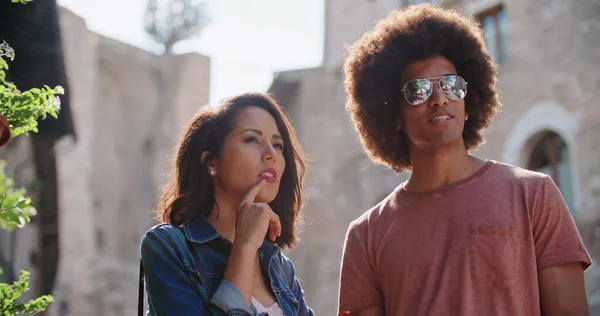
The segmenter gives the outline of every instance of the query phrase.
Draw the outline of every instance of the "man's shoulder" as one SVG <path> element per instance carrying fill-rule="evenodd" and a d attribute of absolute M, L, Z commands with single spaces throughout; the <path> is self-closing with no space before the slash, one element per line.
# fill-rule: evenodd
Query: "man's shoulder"
<path fill-rule="evenodd" d="M 488 176 L 496 178 L 500 181 L 502 180 L 509 181 L 513 183 L 534 184 L 540 184 L 546 181 L 551 177 L 543 173 L 526 169 L 521 167 L 496 161 L 491 161 L 494 165 L 493 172 L 488 173 Z"/>
<path fill-rule="evenodd" d="M 350 229 L 355 228 L 365 228 L 369 226 L 373 225 L 381 221 L 383 216 L 394 210 L 398 208 L 399 194 L 399 190 L 402 185 L 401 184 L 377 204 L 373 206 L 357 218 L 351 222 Z"/>

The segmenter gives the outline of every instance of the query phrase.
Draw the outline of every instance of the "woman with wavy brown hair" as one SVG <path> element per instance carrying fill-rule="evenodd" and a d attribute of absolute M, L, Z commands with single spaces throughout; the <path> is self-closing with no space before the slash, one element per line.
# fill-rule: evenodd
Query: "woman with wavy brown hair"
<path fill-rule="evenodd" d="M 293 248 L 298 240 L 296 226 L 300 220 L 303 190 L 302 185 L 305 169 L 304 155 L 291 125 L 279 106 L 270 96 L 259 93 L 247 93 L 227 99 L 215 107 L 203 107 L 190 121 L 177 148 L 171 179 L 162 196 L 157 212 L 161 224 L 150 229 L 144 236 L 141 243 L 141 256 L 146 284 L 149 315 L 254 315 L 265 313 L 272 315 L 313 315 L 306 303 L 292 263 L 280 250 L 284 247 Z"/>

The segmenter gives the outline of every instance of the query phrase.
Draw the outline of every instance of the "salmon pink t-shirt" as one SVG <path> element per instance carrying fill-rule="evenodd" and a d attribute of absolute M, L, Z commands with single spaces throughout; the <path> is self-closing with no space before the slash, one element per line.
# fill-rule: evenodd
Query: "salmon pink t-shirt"
<path fill-rule="evenodd" d="M 440 189 L 416 194 L 404 190 L 402 185 L 376 206 L 351 223 L 347 233 L 342 260 L 338 313 L 343 315 L 376 306 L 383 307 L 387 316 L 404 315 L 540 315 L 540 304 L 538 274 L 541 269 L 579 262 L 584 270 L 592 263 L 560 192 L 549 176 L 489 160 L 482 168 L 469 178 Z"/>

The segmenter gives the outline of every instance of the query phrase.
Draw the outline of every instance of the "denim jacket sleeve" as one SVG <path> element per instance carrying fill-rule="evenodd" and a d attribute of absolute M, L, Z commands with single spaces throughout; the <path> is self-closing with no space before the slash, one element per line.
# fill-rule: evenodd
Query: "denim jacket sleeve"
<path fill-rule="evenodd" d="M 239 316 L 256 315 L 256 310 L 250 307 L 237 287 L 228 281 L 223 280 L 208 305 L 204 301 L 198 289 L 201 289 L 201 284 L 195 284 L 186 269 L 187 263 L 183 251 L 189 251 L 184 240 L 183 245 L 177 238 L 185 238 L 183 234 L 175 236 L 181 232 L 176 227 L 168 225 L 159 225 L 146 233 L 142 239 L 141 246 L 141 256 L 144 269 L 149 308 L 157 315 L 224 315 Z"/>
<path fill-rule="evenodd" d="M 314 312 L 308 306 L 304 297 L 304 292 L 297 277 L 296 278 L 295 268 L 293 262 L 288 258 L 285 255 L 281 254 L 283 262 L 282 265 L 286 270 L 288 285 L 290 289 L 298 301 L 299 305 L 299 309 L 298 316 L 314 316 Z"/>

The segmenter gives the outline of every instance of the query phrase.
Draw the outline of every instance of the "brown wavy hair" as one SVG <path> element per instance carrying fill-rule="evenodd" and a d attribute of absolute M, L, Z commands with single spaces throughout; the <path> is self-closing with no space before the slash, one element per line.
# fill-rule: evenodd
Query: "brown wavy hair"
<path fill-rule="evenodd" d="M 196 217 L 208 214 L 215 204 L 213 183 L 208 171 L 208 162 L 221 154 L 225 137 L 234 129 L 238 115 L 246 108 L 252 106 L 262 108 L 273 116 L 285 144 L 283 154 L 286 163 L 277 195 L 269 205 L 279 217 L 282 226 L 281 234 L 276 240 L 277 246 L 293 248 L 298 240 L 296 229 L 296 224 L 301 221 L 300 213 L 303 195 L 303 181 L 306 169 L 304 152 L 298 142 L 293 128 L 279 105 L 268 95 L 260 93 L 246 93 L 223 100 L 217 107 L 206 106 L 197 112 L 189 123 L 176 149 L 170 180 L 164 190 L 156 211 L 159 221 L 177 226 L 181 226 Z M 206 151 L 210 153 L 202 162 L 201 156 Z"/>
<path fill-rule="evenodd" d="M 469 90 L 465 100 L 465 109 L 469 116 L 462 134 L 466 149 L 476 148 L 483 143 L 482 131 L 490 125 L 495 115 L 499 112 L 501 105 L 495 86 L 497 81 L 496 66 L 486 48 L 482 31 L 478 23 L 471 17 L 450 9 L 446 9 L 428 4 L 422 4 L 393 11 L 389 16 L 381 20 L 349 48 L 349 54 L 345 61 L 343 69 L 346 76 L 345 87 L 348 97 L 346 108 L 360 136 L 361 142 L 370 159 L 374 162 L 388 166 L 397 172 L 412 169 L 407 140 L 404 130 L 398 131 L 397 124 L 401 111 L 402 96 L 400 82 L 401 72 L 412 62 L 438 55 L 443 56 L 452 62 L 460 75 L 469 83 Z"/>

